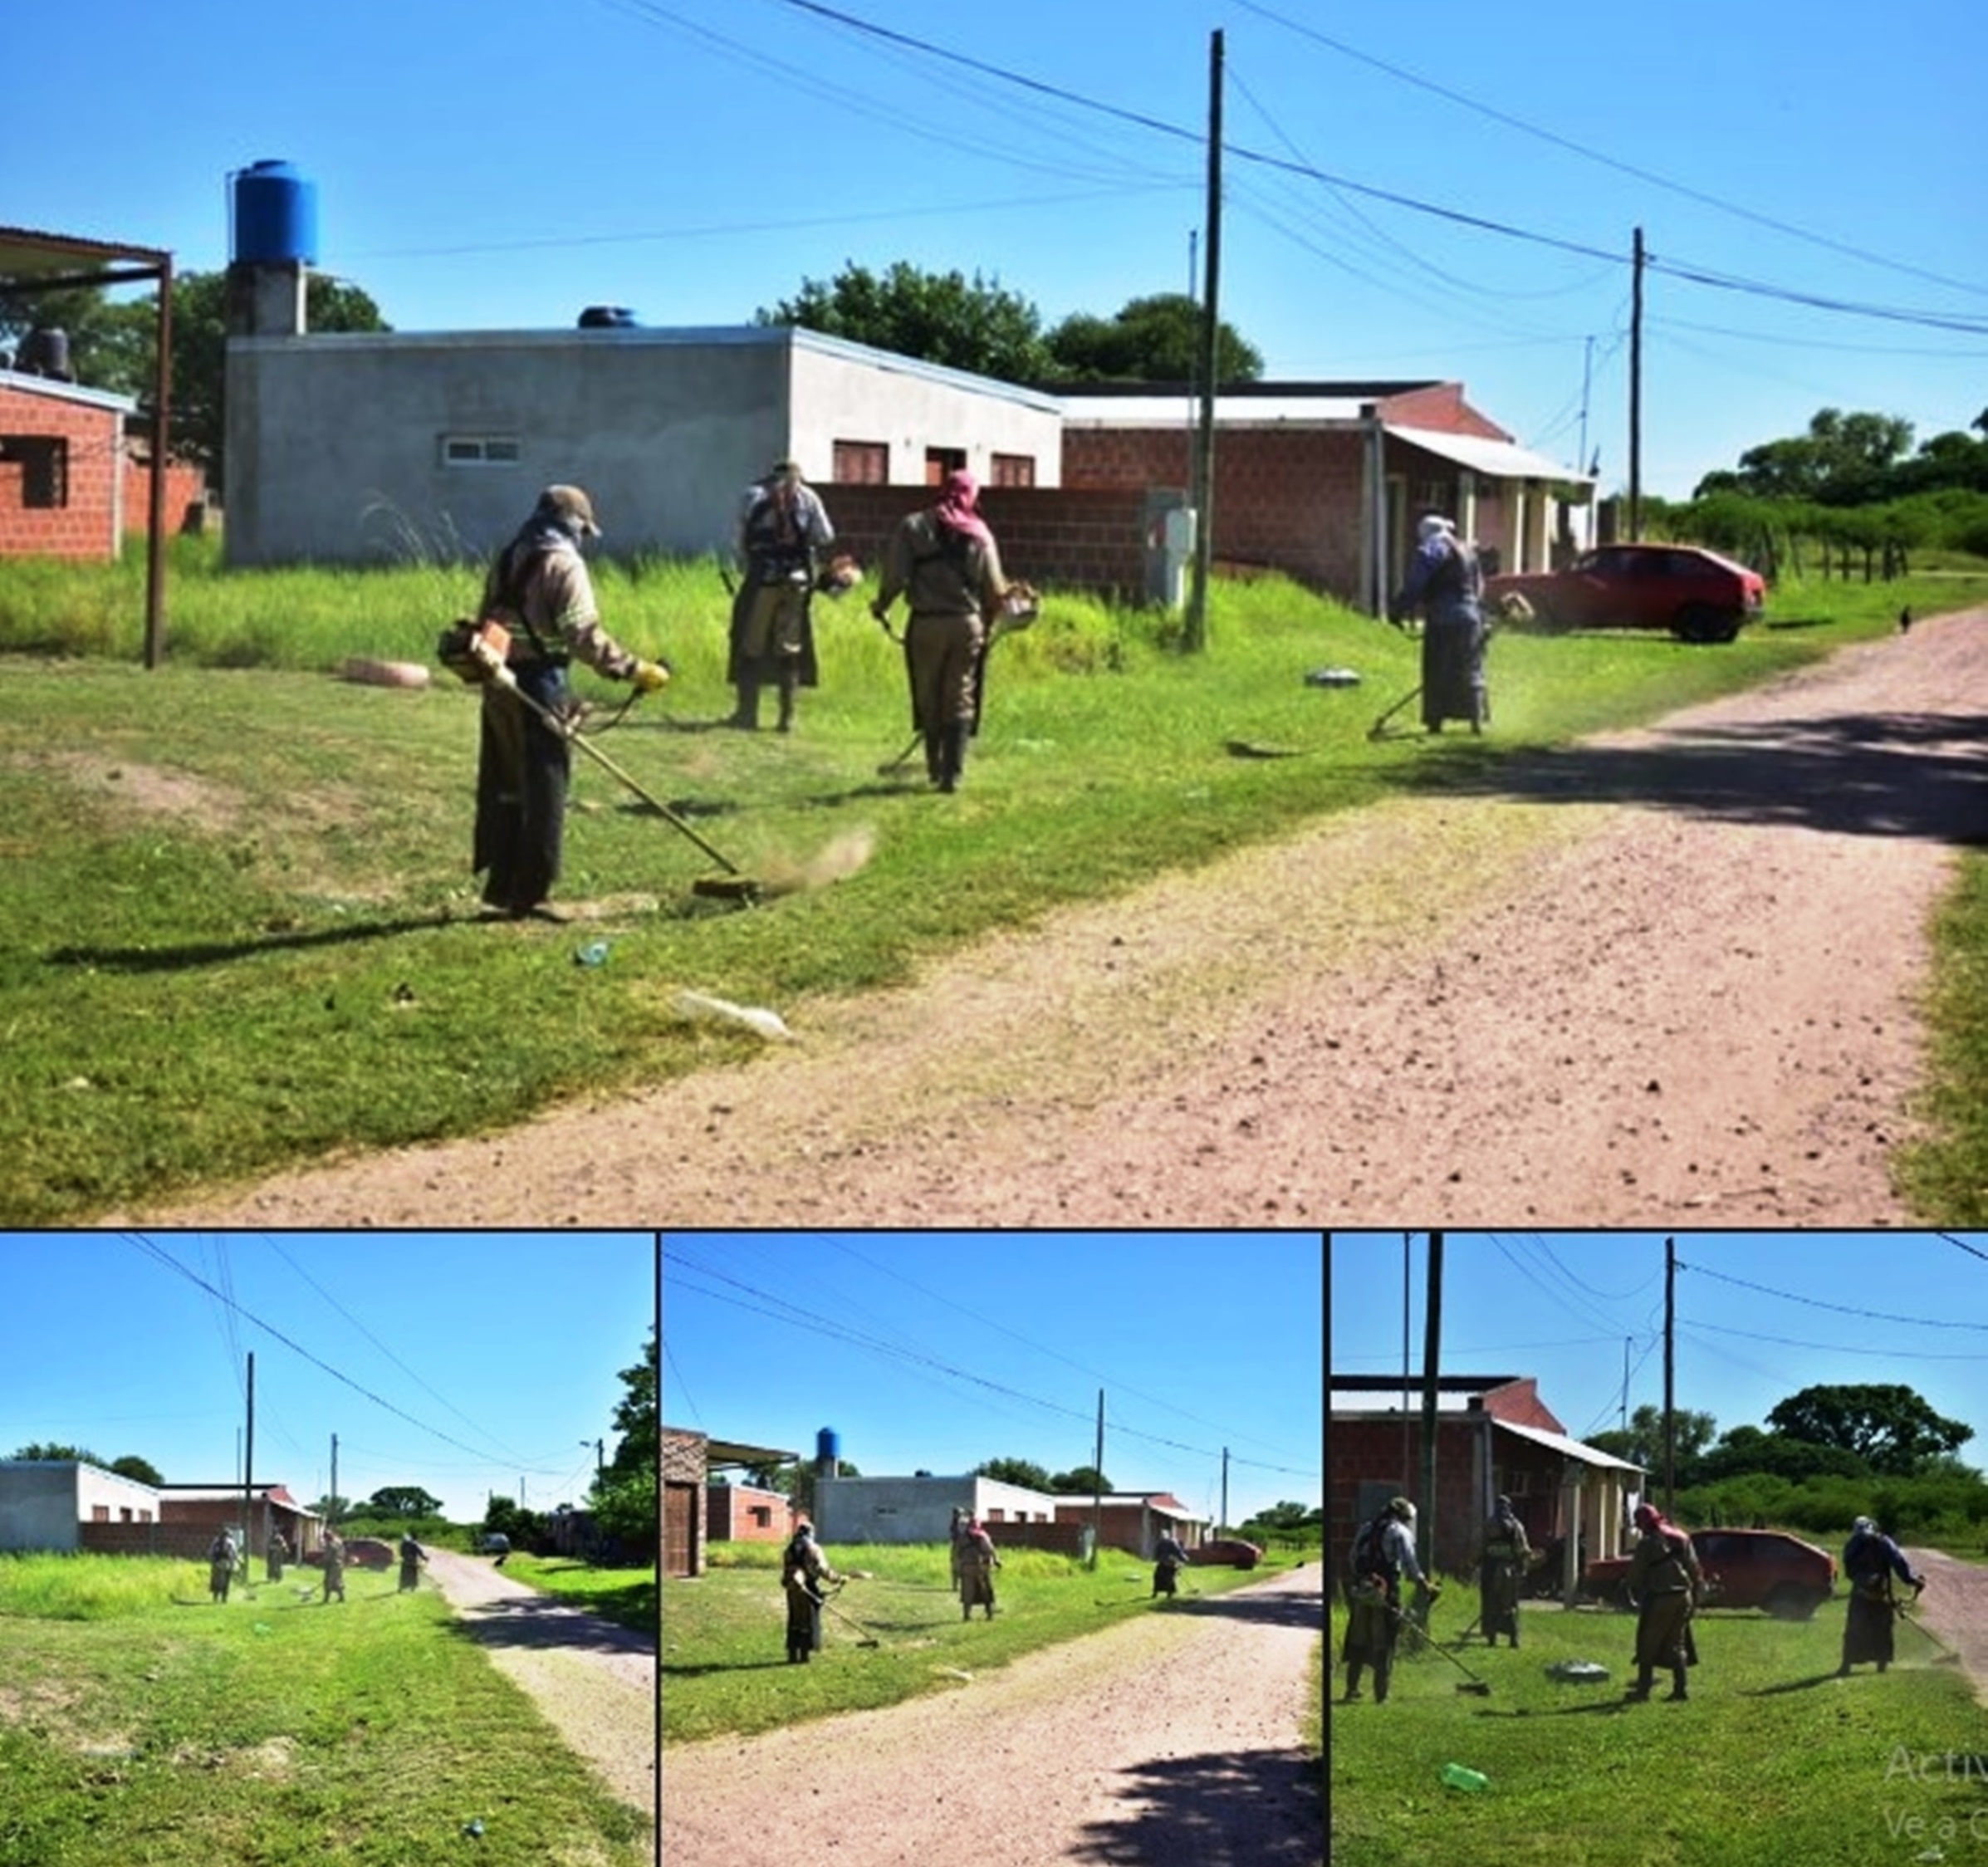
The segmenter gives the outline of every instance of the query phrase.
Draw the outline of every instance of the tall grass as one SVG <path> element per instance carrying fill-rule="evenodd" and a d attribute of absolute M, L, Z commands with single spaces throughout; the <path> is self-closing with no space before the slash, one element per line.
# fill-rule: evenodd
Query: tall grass
<path fill-rule="evenodd" d="M 0 1616 L 71 1620 L 99 1620 L 138 1615 L 179 1601 L 207 1600 L 208 1575 L 203 1564 L 166 1557 L 111 1556 L 87 1552 L 0 1553 Z"/>

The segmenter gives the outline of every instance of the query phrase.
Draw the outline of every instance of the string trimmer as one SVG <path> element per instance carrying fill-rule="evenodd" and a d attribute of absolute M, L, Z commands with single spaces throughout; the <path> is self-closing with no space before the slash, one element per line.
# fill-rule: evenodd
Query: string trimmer
<path fill-rule="evenodd" d="M 838 1583 L 831 1594 L 825 1594 L 816 1597 L 819 1605 L 827 1611 L 857 1631 L 862 1637 L 857 1641 L 857 1645 L 880 1649 L 881 1642 L 871 1634 L 870 1630 L 835 1606 L 835 1596 L 840 1595 L 843 1584 Z"/>
<path fill-rule="evenodd" d="M 1018 581 L 1011 585 L 988 631 L 976 664 L 973 688 L 977 697 L 982 690 L 987 658 L 994 644 L 1006 635 L 1027 630 L 1040 615 L 1040 597 L 1032 586 Z M 914 730 L 903 750 L 893 758 L 877 766 L 877 776 L 890 777 L 904 767 L 925 742 L 922 728 Z M 892 627 L 886 615 L 878 615 L 876 620 L 893 644 L 901 648 L 906 645 L 908 630 L 902 634 Z"/>
<path fill-rule="evenodd" d="M 1489 1683 L 1480 1678 L 1452 1654 L 1436 1643 L 1413 1619 L 1394 1608 L 1390 1613 L 1397 1625 L 1412 1630 L 1427 1649 L 1438 1654 L 1465 1674 L 1467 1683 L 1459 1683 L 1455 1688 L 1457 1692 L 1476 1696 L 1490 1696 L 1491 1688 Z"/>
<path fill-rule="evenodd" d="M 1964 1664 L 1961 1654 L 1944 1644 L 1927 1628 L 1910 1614 L 1905 1604 L 1893 1600 L 1891 1604 L 1894 1615 L 1921 1634 L 1936 1650 L 1936 1656 L 1931 1663 L 1936 1665 L 1961 1665 Z"/>

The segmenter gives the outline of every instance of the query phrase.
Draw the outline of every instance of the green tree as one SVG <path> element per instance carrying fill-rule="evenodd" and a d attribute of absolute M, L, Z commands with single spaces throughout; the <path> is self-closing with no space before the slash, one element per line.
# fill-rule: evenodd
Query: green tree
<path fill-rule="evenodd" d="M 1822 1445 L 1781 1433 L 1769 1433 L 1750 1424 L 1733 1428 L 1692 1465 L 1691 1482 L 1696 1485 L 1751 1476 L 1770 1476 L 1796 1482 L 1819 1476 L 1868 1477 L 1871 1468 L 1863 1457 L 1841 1447 Z"/>
<path fill-rule="evenodd" d="M 1050 1488 L 1050 1476 L 1045 1468 L 1031 1461 L 1013 1458 L 998 1458 L 984 1462 L 973 1469 L 973 1474 L 1040 1492 L 1048 1492 Z"/>
<path fill-rule="evenodd" d="M 440 1514 L 443 1501 L 415 1485 L 383 1487 L 370 1496 L 365 1507 L 371 1512 L 384 1517 L 426 1517 Z"/>
<path fill-rule="evenodd" d="M 107 1469 L 144 1483 L 156 1487 L 163 1485 L 164 1482 L 162 1474 L 149 1462 L 139 1455 L 127 1454 L 116 1458 Z"/>
<path fill-rule="evenodd" d="M 85 1448 L 51 1443 L 30 1443 L 17 1450 L 12 1456 L 15 1460 L 61 1462 L 76 1461 L 96 1466 L 101 1468 L 109 1468 L 100 1455 Z"/>
<path fill-rule="evenodd" d="M 1097 1492 L 1109 1492 L 1113 1488 L 1108 1478 L 1094 1466 L 1083 1466 L 1055 1475 L 1049 1479 L 1046 1487 L 1051 1493 L 1091 1495 Z"/>
<path fill-rule="evenodd" d="M 1026 383 L 1045 379 L 1054 368 L 1036 306 L 977 272 L 970 281 L 957 271 L 933 273 L 899 260 L 880 276 L 850 262 L 832 281 L 805 280 L 795 297 L 755 311 L 755 322 L 762 326 L 794 326 L 1004 381 Z"/>
<path fill-rule="evenodd" d="M 1653 1404 L 1641 1404 L 1632 1411 L 1627 1429 L 1609 1429 L 1587 1435 L 1585 1443 L 1614 1457 L 1639 1464 L 1659 1481 L 1662 1474 L 1664 1440 L 1662 1409 Z M 1716 1419 L 1711 1414 L 1678 1409 L 1675 1414 L 1674 1444 L 1679 1483 L 1684 1482 L 1684 1471 L 1711 1440 L 1716 1431 Z"/>
<path fill-rule="evenodd" d="M 1193 381 L 1198 376 L 1202 321 L 1202 307 L 1185 293 L 1163 293 L 1131 299 L 1109 320 L 1084 313 L 1072 314 L 1049 335 L 1048 345 L 1058 378 L 1070 380 L 1132 380 L 1180 384 Z M 1218 382 L 1253 381 L 1261 378 L 1262 355 L 1226 321 L 1218 322 L 1217 335 L 1217 375 Z"/>
<path fill-rule="evenodd" d="M 659 1520 L 658 1465 L 659 1454 L 659 1341 L 652 1330 L 636 1364 L 619 1374 L 626 1390 L 614 1414 L 614 1424 L 621 1435 L 612 1461 L 590 1487 L 590 1502 L 601 1531 L 620 1540 L 626 1548 L 647 1550 L 653 1543 Z"/>
<path fill-rule="evenodd" d="M 546 1538 L 549 1531 L 546 1515 L 521 1507 L 507 1494 L 495 1493 L 489 1496 L 482 1528 L 486 1533 L 502 1534 L 508 1537 L 514 1548 L 527 1550 Z M 653 1536 L 658 1521 L 653 1503 L 647 1521 L 649 1533 Z"/>
<path fill-rule="evenodd" d="M 322 1495 L 306 1507 L 309 1512 L 322 1518 L 328 1523 L 336 1523 L 343 1521 L 353 1514 L 354 1506 L 352 1499 L 340 1495 L 328 1493 Z"/>
<path fill-rule="evenodd" d="M 1912 1388 L 1902 1384 L 1852 1384 L 1811 1386 L 1779 1403 L 1767 1415 L 1768 1424 L 1793 1438 L 1851 1451 L 1868 1461 L 1873 1472 L 1892 1476 L 1909 1476 L 1929 1457 L 1953 1452 L 1974 1434 L 1966 1423 L 1939 1416 Z"/>

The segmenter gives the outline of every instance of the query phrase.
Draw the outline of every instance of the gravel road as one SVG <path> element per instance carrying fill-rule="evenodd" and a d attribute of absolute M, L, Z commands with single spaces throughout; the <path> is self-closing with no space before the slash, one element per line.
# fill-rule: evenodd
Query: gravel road
<path fill-rule="evenodd" d="M 854 1712 L 761 1735 L 667 1746 L 663 1766 L 663 1856 L 671 1867 L 736 1867 L 743 1836 L 756 1859 L 844 1862 L 869 1867 L 970 1859 L 978 1867 L 1050 1867 L 1059 1862 L 1120 1867 L 1314 1867 L 1324 1859 L 1323 1810 L 1297 1742 L 1310 1657 L 1323 1629 L 1322 1568 L 1314 1564 L 1231 1593 L 1143 1613 L 1090 1637 L 1043 1650 L 940 1694 L 878 1711 Z M 861 1665 L 860 1650 L 825 1654 L 817 1664 Z"/>
<path fill-rule="evenodd" d="M 1961 1561 L 1937 1550 L 1909 1548 L 1904 1551 L 1913 1570 L 1927 1577 L 1927 1588 L 1912 1611 L 1937 1640 L 1961 1654 L 1967 1676 L 1975 1684 L 1976 1702 L 1988 1706 L 1988 1567 Z M 1895 1635 L 1895 1649 L 1901 1661 L 1922 1662 L 1934 1654 L 1934 1649 L 1918 1635 L 1902 1628 Z"/>
<path fill-rule="evenodd" d="M 326 1164 L 115 1223 L 196 1225 L 1241 1226 L 1733 1223 L 1884 1224 L 1906 1218 L 1888 1173 L 1920 1082 L 1927 917 L 1951 877 L 1954 847 L 1987 823 L 1981 697 L 1988 693 L 1988 611 L 1968 611 L 1845 651 L 1798 675 L 1622 733 L 1500 766 L 1478 780 L 1329 819 L 1306 833 L 978 943 L 896 992 L 779 1007 L 802 1041 L 619 1101 L 561 1110 L 512 1134 Z"/>
<path fill-rule="evenodd" d="M 658 1715 L 655 1640 L 560 1602 L 494 1569 L 491 1561 L 435 1549 L 428 1553 L 428 1574 L 496 1664 L 526 1691 L 570 1747 L 592 1766 L 618 1798 L 649 1812 L 655 1809 Z"/>

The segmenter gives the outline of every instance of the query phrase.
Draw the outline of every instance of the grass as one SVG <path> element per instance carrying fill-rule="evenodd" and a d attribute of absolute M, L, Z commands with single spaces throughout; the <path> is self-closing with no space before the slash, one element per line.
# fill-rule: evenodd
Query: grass
<path fill-rule="evenodd" d="M 1946 1223 L 1975 1227 L 1988 1222 L 1988 852 L 1976 848 L 1962 853 L 1957 881 L 1934 920 L 1932 982 L 1926 1005 L 1930 1041 L 1929 1081 L 1921 1105 L 1929 1133 L 1902 1150 L 1902 1182 L 1917 1211 Z"/>
<path fill-rule="evenodd" d="M 392 1576 L 348 1570 L 345 1605 L 301 1601 L 302 1580 L 237 1591 L 225 1608 L 209 1605 L 202 1566 L 167 1559 L 37 1556 L 0 1560 L 0 1867 L 94 1867 L 94 1864 L 254 1867 L 319 1856 L 378 1867 L 422 1867 L 473 1845 L 479 1860 L 520 1867 L 635 1867 L 653 1859 L 653 1824 L 601 1790 L 513 1684 L 463 1634 L 432 1588 L 401 1596 Z M 484 1824 L 478 1843 L 463 1834 L 471 1820 Z"/>
<path fill-rule="evenodd" d="M 595 1615 L 654 1637 L 659 1622 L 656 1567 L 598 1567 L 571 1558 L 542 1558 L 515 1552 L 505 1560 L 504 1574 L 570 1601 Z"/>
<path fill-rule="evenodd" d="M 1932 1649 L 1908 1629 L 1897 1633 L 1898 1664 L 1881 1678 L 1870 1667 L 1837 1683 L 1844 1605 L 1840 1595 L 1807 1623 L 1775 1621 L 1755 1613 L 1706 1612 L 1695 1623 L 1700 1657 L 1687 1704 L 1664 1703 L 1667 1674 L 1649 1703 L 1625 1706 L 1635 1624 L 1630 1615 L 1527 1605 L 1520 1652 L 1471 1643 L 1459 1657 L 1494 1689 L 1486 1700 L 1456 1693 L 1462 1675 L 1435 1656 L 1400 1661 L 1388 1703 L 1337 1703 L 1330 1710 L 1331 1802 L 1334 1867 L 1411 1867 L 1471 1860 L 1506 1867 L 1848 1867 L 1929 1859 L 1928 1847 L 1957 1860 L 1977 1838 L 1981 1783 L 1946 1773 L 1948 1755 L 1988 1762 L 1988 1720 L 1958 1669 L 1928 1664 Z M 1448 1587 L 1434 1617 L 1437 1638 L 1453 1637 L 1477 1612 L 1475 1590 Z M 1543 1674 L 1548 1663 L 1573 1658 L 1600 1661 L 1613 1676 L 1599 1686 L 1560 1685 Z M 1439 1773 L 1452 1761 L 1485 1773 L 1489 1787 L 1476 1794 L 1447 1787 Z M 1335 1601 L 1330 1621 L 1334 1656 L 1343 1639 L 1346 1611 Z"/>
<path fill-rule="evenodd" d="M 476 576 L 458 568 L 223 573 L 207 541 L 176 541 L 169 667 L 138 669 L 134 567 L 11 566 L 1 608 L 0 723 L 0 832 L 10 903 L 0 937 L 0 1223 L 71 1223 L 350 1148 L 383 1148 L 492 1130 L 582 1092 L 610 1095 L 747 1053 L 756 1039 L 683 1018 L 673 1002 L 685 986 L 775 1009 L 804 1031 L 810 996 L 874 990 L 977 938 L 1399 792 L 1482 782 L 1489 762 L 1763 679 L 1888 627 L 1902 600 L 1928 614 L 1988 595 L 1988 580 L 1787 591 L 1785 620 L 1718 649 L 1689 649 L 1657 636 L 1499 637 L 1490 662 L 1497 731 L 1483 743 L 1368 741 L 1375 713 L 1416 684 L 1415 644 L 1276 579 L 1216 586 L 1207 655 L 1181 656 L 1167 619 L 1052 592 L 1039 624 L 993 650 L 986 726 L 957 799 L 876 773 L 908 735 L 899 654 L 867 617 L 863 592 L 816 608 L 825 677 L 791 739 L 705 731 L 730 705 L 722 679 L 726 600 L 712 563 L 603 566 L 602 606 L 618 635 L 677 664 L 679 679 L 600 742 L 752 874 L 792 877 L 829 848 L 874 853 L 851 879 L 744 914 L 701 912 L 687 891 L 707 859 L 581 759 L 561 899 L 600 903 L 600 918 L 575 929 L 481 923 L 468 869 L 476 697 L 448 679 L 425 692 L 389 692 L 326 679 L 348 654 L 428 660 L 438 627 L 473 601 Z M 1324 664 L 1359 669 L 1361 688 L 1322 690 L 1302 678 Z M 1285 759 L 1230 757 L 1230 740 L 1295 752 Z M 606 941 L 605 964 L 576 968 L 580 948 Z"/>
<path fill-rule="evenodd" d="M 859 1647 L 864 1634 L 835 1615 L 824 1615 L 824 1648 L 806 1667 L 790 1666 L 784 1659 L 785 1600 L 779 1585 L 777 1545 L 712 1543 L 705 1575 L 664 1580 L 662 1688 L 664 1742 L 755 1732 L 854 1709 L 889 1705 L 959 1684 L 952 1669 L 978 1673 L 1041 1648 L 1083 1636 L 1138 1613 L 1192 1613 L 1191 1596 L 1222 1593 L 1291 1565 L 1272 1558 L 1256 1571 L 1189 1568 L 1181 1577 L 1182 1600 L 1171 1605 L 1150 1600 L 1150 1566 L 1120 1552 L 1106 1551 L 1094 1575 L 1071 1560 L 1041 1551 L 1006 1550 L 996 1578 L 996 1617 L 962 1622 L 946 1546 L 839 1546 L 829 1552 L 835 1568 L 873 1571 L 874 1580 L 850 1581 L 834 1604 L 881 1642 L 875 1649 Z"/>

